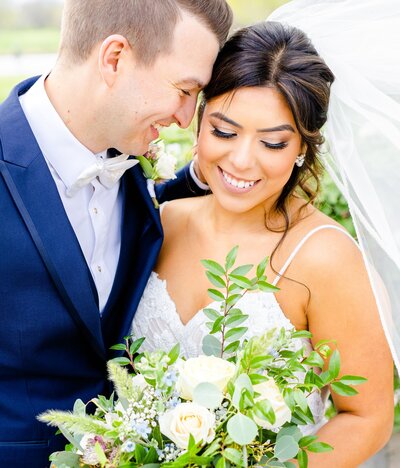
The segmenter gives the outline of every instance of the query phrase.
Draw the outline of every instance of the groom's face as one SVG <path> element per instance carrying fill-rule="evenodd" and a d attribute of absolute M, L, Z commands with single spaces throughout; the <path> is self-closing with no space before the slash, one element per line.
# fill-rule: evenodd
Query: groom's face
<path fill-rule="evenodd" d="M 158 56 L 152 65 L 146 66 L 136 60 L 133 51 L 113 98 L 113 108 L 110 129 L 110 136 L 114 141 L 110 145 L 127 154 L 143 154 L 147 149 L 150 142 L 158 138 L 160 129 L 175 123 L 185 129 L 190 123 L 194 115 L 198 94 L 210 78 L 212 67 L 219 49 L 218 41 L 215 35 L 196 19 L 187 15 L 183 15 L 183 19 L 179 21 L 175 29 L 171 50 Z"/>

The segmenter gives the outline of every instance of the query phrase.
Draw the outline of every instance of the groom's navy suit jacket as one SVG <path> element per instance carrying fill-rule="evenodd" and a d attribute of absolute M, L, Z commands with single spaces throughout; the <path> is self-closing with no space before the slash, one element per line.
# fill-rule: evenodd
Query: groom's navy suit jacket
<path fill-rule="evenodd" d="M 36 415 L 48 409 L 71 409 L 76 398 L 86 401 L 99 394 L 110 394 L 110 389 L 106 377 L 106 362 L 111 356 L 109 348 L 129 333 L 131 322 L 143 291 L 160 249 L 163 235 L 158 211 L 154 207 L 146 187 L 146 181 L 138 164 L 128 171 L 121 180 L 121 189 L 124 195 L 120 258 L 113 287 L 104 312 L 100 316 L 96 288 L 77 239 L 66 214 L 55 184 L 39 147 L 24 115 L 18 99 L 36 80 L 29 79 L 16 87 L 6 101 L 0 105 L 0 452 L 0 466 L 18 468 L 42 468 L 49 466 L 48 457 L 50 452 L 61 449 L 65 442 L 60 436 L 54 436 L 55 430 L 36 420 Z M 159 200 L 189 196 L 198 191 L 185 168 L 176 179 L 164 185 L 159 192 Z"/>

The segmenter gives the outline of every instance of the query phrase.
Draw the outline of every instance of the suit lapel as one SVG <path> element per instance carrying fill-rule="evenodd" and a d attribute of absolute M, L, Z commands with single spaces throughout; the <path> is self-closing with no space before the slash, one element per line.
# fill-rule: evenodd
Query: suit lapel
<path fill-rule="evenodd" d="M 146 181 L 139 164 L 126 173 L 121 182 L 121 189 L 124 195 L 124 201 L 120 257 L 117 271 L 112 291 L 105 311 L 103 315 L 103 328 L 104 338 L 108 347 L 120 341 L 124 335 L 129 334 L 131 323 L 151 271 L 156 261 L 161 245 L 163 236 L 159 213 L 148 193 Z"/>
<path fill-rule="evenodd" d="M 96 302 L 94 284 L 75 234 L 66 214 L 54 182 L 46 163 L 23 113 L 18 100 L 17 94 L 32 85 L 32 80 L 22 84 L 4 104 L 0 117 L 0 135 L 3 148 L 3 158 L 1 170 L 11 195 L 27 227 L 49 273 L 74 321 L 86 334 L 92 344 L 101 356 L 105 355 L 101 331 L 99 312 Z"/>

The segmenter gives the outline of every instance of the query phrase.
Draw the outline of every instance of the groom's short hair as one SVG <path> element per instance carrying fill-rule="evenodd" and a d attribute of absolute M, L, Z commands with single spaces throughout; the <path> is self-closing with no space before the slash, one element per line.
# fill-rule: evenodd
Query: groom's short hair
<path fill-rule="evenodd" d="M 70 62 L 81 63 L 87 59 L 96 45 L 112 34 L 122 34 L 135 48 L 135 54 L 142 63 L 148 65 L 152 63 L 159 53 L 168 53 L 171 47 L 175 26 L 182 12 L 186 12 L 195 17 L 207 27 L 217 38 L 221 46 L 226 40 L 232 21 L 232 12 L 225 0 L 65 0 L 62 22 L 61 34 L 60 55 L 65 55 Z"/>

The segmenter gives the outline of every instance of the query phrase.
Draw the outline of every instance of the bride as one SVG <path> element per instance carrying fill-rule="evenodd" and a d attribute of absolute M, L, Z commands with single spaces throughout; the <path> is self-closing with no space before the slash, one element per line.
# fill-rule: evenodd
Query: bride
<path fill-rule="evenodd" d="M 235 245 L 239 245 L 238 264 L 257 264 L 266 254 L 271 258 L 267 270 L 268 280 L 280 288 L 276 294 L 258 292 L 246 296 L 237 304 L 248 316 L 249 335 L 259 334 L 275 325 L 312 331 L 312 344 L 322 339 L 335 340 L 342 357 L 341 373 L 367 376 L 368 382 L 359 388 L 359 395 L 349 398 L 333 395 L 337 415 L 324 425 L 322 397 L 318 396 L 311 405 L 317 424 L 313 429 L 321 439 L 334 447 L 334 451 L 309 457 L 309 466 L 356 467 L 384 445 L 391 434 L 393 413 L 393 365 L 361 253 L 353 240 L 343 228 L 314 207 L 320 169 L 318 151 L 322 142 L 321 129 L 327 118 L 329 95 L 334 76 L 305 35 L 298 29 L 270 21 L 246 28 L 233 35 L 220 52 L 209 84 L 204 91 L 204 100 L 200 108 L 197 153 L 199 166 L 212 194 L 202 197 L 174 201 L 163 207 L 162 216 L 165 238 L 162 250 L 134 319 L 132 331 L 136 337 L 145 336 L 144 349 L 170 348 L 178 341 L 185 356 L 200 355 L 202 338 L 207 332 L 203 310 L 210 302 L 206 292 L 209 285 L 200 260 L 207 258 L 222 262 L 227 252 Z"/>

